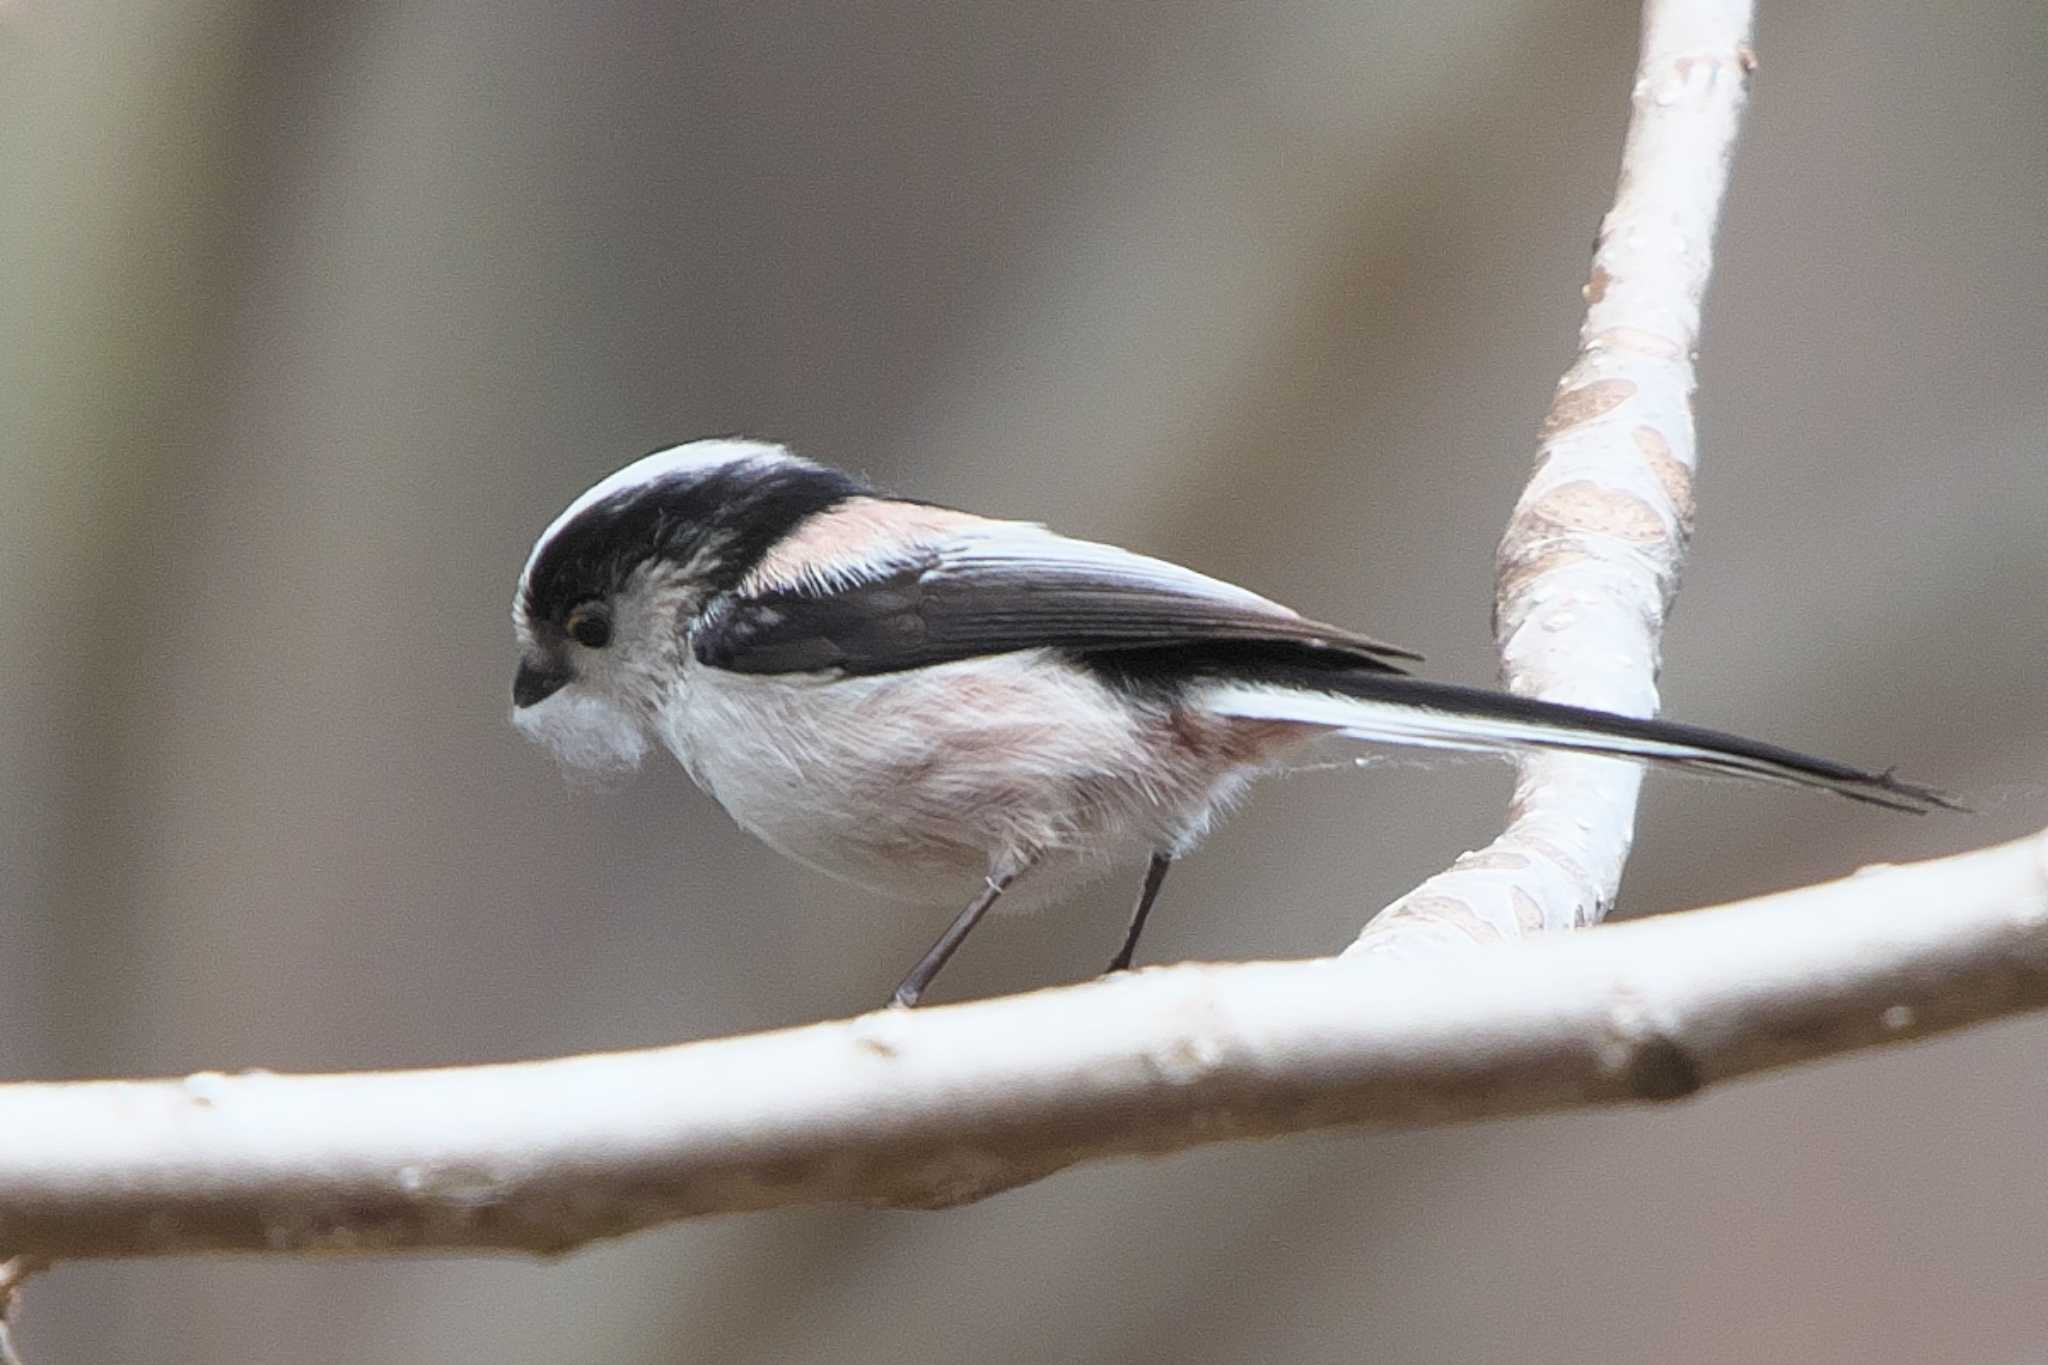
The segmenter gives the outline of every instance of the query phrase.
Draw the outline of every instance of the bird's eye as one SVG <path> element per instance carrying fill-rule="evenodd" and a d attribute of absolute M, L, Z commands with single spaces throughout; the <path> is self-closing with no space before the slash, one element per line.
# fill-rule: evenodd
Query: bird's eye
<path fill-rule="evenodd" d="M 611 637 L 611 623 L 608 612 L 600 605 L 593 603 L 580 606 L 571 611 L 565 622 L 565 629 L 574 639 L 587 648 L 600 649 L 607 645 Z"/>

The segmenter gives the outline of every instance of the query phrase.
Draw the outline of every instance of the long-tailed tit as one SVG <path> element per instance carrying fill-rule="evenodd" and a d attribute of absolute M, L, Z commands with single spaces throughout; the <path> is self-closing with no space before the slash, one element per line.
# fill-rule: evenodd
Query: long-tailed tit
<path fill-rule="evenodd" d="M 582 493 L 537 539 L 520 578 L 514 616 L 523 653 L 513 689 L 515 723 L 573 767 L 630 768 L 659 743 L 747 830 L 802 864 L 898 899 L 967 905 L 894 993 L 897 1004 L 912 1005 L 997 897 L 1044 903 L 1121 860 L 1150 860 L 1128 932 L 1109 969 L 1127 968 L 1163 877 L 1253 780 L 1328 738 L 1465 750 L 1562 749 L 1823 788 L 1860 801 L 1912 811 L 1951 803 L 1930 788 L 1734 735 L 1413 678 L 1399 664 L 1419 657 L 1165 561 L 1011 522 L 893 497 L 769 443 L 705 440 L 645 457 Z"/>

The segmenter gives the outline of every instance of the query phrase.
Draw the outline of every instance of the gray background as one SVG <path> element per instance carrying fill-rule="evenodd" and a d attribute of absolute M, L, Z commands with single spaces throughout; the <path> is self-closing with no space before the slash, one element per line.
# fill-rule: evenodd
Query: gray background
<path fill-rule="evenodd" d="M 0 1 L 0 670 L 0 1073 L 27 1076 L 426 1064 L 631 1045 L 828 1017 L 874 1003 L 936 928 L 778 862 L 661 764 L 609 794 L 571 787 L 506 725 L 512 582 L 532 535 L 589 480 L 647 449 L 708 432 L 772 434 L 903 488 L 1169 554 L 1426 652 L 1444 677 L 1488 680 L 1490 555 L 1572 337 L 1591 235 L 1611 188 L 1636 35 L 1631 4 L 1021 3 L 1011 4 Z M 544 1267 L 508 1261 L 197 1261 L 64 1267 L 32 1288 L 24 1339 L 35 1362 L 1732 1360 L 1998 1362 L 2048 1359 L 2047 1025 L 2032 1020 L 1736 1087 L 1679 1108 L 1391 1136 L 1330 1135 L 1093 1167 L 959 1213 L 790 1212 L 672 1228 Z M 2048 384 L 2048 12 L 2035 0 L 1966 6 L 1771 5 L 1707 322 L 1701 527 L 1667 652 L 1668 710 L 1966 789 L 1983 815 L 1918 821 L 1798 793 L 1654 780 L 1625 896 L 1631 913 L 1673 909 L 2014 835 L 2044 823 Z M 1315 954 L 1347 941 L 1366 912 L 1497 829 L 1507 769 L 1488 763 L 1314 775 L 1270 788 L 1174 881 L 1151 958 Z M 1114 943 L 1128 887 L 984 930 L 944 994 L 984 993 L 1086 974 Z"/>

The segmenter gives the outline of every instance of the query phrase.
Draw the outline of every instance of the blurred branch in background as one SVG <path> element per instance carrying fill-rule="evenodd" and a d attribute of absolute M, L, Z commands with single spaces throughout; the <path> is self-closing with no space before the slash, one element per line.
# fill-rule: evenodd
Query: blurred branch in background
<path fill-rule="evenodd" d="M 1687 1095 L 1717 1081 L 2048 1006 L 2048 833 L 2006 845 L 1720 907 L 1515 945 L 1417 959 L 1162 967 L 1066 989 L 921 1011 L 890 1010 L 805 1028 L 625 1053 L 450 1070 L 319 1076 L 204 1073 L 174 1080 L 0 1086 L 0 1246 L 45 1260 L 220 1250 L 285 1252 L 495 1248 L 550 1254 L 680 1217 L 821 1202 L 930 1207 L 969 1201 L 1086 1160 L 1347 1124 L 1419 1125 Z"/>
<path fill-rule="evenodd" d="M 1506 684 L 1518 693 L 1640 716 L 1656 714 L 1659 642 L 1693 521 L 1695 351 L 1714 238 L 1754 59 L 1751 0 L 1651 0 L 1646 5 L 1632 109 L 1613 206 L 1601 222 L 1577 358 L 1562 378 L 1541 429 L 1536 465 L 1499 546 L 1494 626 Z M 1521 758 L 1508 827 L 1494 842 L 1419 885 L 1372 920 L 1349 953 L 1384 953 L 1596 924 L 1613 905 L 1632 839 L 1642 769 L 1566 753 Z"/>

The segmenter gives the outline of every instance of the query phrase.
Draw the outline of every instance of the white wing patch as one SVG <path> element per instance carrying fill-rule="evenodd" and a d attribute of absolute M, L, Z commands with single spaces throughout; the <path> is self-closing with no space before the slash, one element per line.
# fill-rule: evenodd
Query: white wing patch
<path fill-rule="evenodd" d="M 824 594 L 887 576 L 909 565 L 928 560 L 930 576 L 970 581 L 987 576 L 1028 578 L 1036 571 L 1055 589 L 1078 573 L 1104 585 L 1118 584 L 1190 600 L 1207 600 L 1288 620 L 1300 619 L 1295 611 L 1247 590 L 1175 564 L 1110 545 L 1070 538 L 1029 522 L 996 520 L 969 513 L 874 497 L 860 497 L 813 516 L 768 554 L 740 589 L 748 595 L 790 589 Z"/>
<path fill-rule="evenodd" d="M 938 573 L 971 576 L 984 570 L 1023 571 L 1040 568 L 1052 576 L 1068 570 L 1084 570 L 1102 579 L 1192 599 L 1206 599 L 1291 620 L 1300 619 L 1293 610 L 1240 587 L 1170 562 L 1138 554 L 1112 545 L 1069 538 L 1028 522 L 991 522 L 938 544 Z"/>

